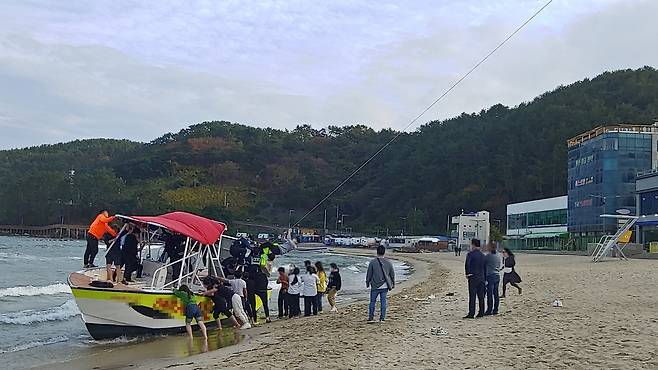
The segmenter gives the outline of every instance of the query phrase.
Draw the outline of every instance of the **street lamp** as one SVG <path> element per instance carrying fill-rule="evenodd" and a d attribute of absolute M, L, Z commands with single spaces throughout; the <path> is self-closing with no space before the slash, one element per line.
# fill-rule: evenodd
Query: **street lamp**
<path fill-rule="evenodd" d="M 346 232 L 345 222 L 344 224 L 344 219 L 346 216 L 350 216 L 347 214 L 342 214 L 341 217 L 340 224 L 341 222 L 341 226 Z"/>
<path fill-rule="evenodd" d="M 400 219 L 404 220 L 404 222 L 402 230 L 402 236 L 404 236 L 406 228 L 406 225 L 407 217 L 400 217 Z"/>
<path fill-rule="evenodd" d="M 289 212 L 289 229 L 290 229 L 292 225 L 291 224 L 291 220 L 292 214 L 295 210 L 294 209 L 290 209 Z"/>

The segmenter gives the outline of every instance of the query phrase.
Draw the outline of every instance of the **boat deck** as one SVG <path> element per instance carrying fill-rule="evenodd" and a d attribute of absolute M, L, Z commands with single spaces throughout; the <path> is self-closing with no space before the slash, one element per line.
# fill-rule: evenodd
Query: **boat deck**
<path fill-rule="evenodd" d="M 94 269 L 89 269 L 82 272 L 74 272 L 69 275 L 69 282 L 72 288 L 85 288 L 92 287 L 91 282 L 95 280 L 98 281 L 106 281 L 106 273 L 105 268 L 92 268 Z M 115 290 L 123 291 L 130 290 L 138 291 L 149 285 L 151 279 L 137 279 L 133 282 L 128 284 L 114 283 L 112 288 L 93 287 L 94 289 Z"/>

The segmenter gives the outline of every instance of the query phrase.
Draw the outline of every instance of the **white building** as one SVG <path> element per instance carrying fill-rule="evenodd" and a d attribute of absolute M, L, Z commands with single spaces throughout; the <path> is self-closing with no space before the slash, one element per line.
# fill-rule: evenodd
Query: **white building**
<path fill-rule="evenodd" d="M 486 246 L 490 240 L 490 215 L 488 211 L 481 211 L 474 213 L 467 213 L 452 217 L 452 224 L 458 224 L 457 228 L 458 236 L 457 245 L 461 247 L 464 252 L 469 250 L 472 239 L 479 239 L 482 247 Z"/>
<path fill-rule="evenodd" d="M 567 229 L 567 212 L 568 200 L 567 196 L 560 196 L 558 197 L 548 198 L 518 203 L 510 204 L 507 207 L 507 228 L 506 235 L 508 239 L 508 245 L 513 248 L 520 249 L 557 249 L 557 247 L 566 242 L 568 238 Z"/>

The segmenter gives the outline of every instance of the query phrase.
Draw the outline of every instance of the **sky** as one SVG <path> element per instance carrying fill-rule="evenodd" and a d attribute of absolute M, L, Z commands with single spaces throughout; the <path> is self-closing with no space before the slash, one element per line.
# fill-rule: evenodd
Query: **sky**
<path fill-rule="evenodd" d="M 548 0 L 326 1 L 126 1 L 0 0 L 0 150 L 98 137 L 147 141 L 205 120 L 226 120 L 254 126 L 291 129 L 302 123 L 319 128 L 331 125 L 363 124 L 376 128 L 402 129 L 448 87 Z M 410 129 L 428 121 L 453 117 L 463 112 L 476 112 L 498 103 L 515 106 L 557 86 L 597 75 L 605 71 L 658 65 L 658 27 L 654 26 L 658 8 L 657 0 L 555 0 L 542 13 Z"/>

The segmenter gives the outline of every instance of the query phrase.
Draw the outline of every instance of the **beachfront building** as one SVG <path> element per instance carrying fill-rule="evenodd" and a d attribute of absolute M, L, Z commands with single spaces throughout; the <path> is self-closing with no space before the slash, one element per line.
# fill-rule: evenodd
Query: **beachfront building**
<path fill-rule="evenodd" d="M 568 230 L 576 244 L 576 249 L 585 249 L 587 243 L 596 243 L 602 235 L 615 233 L 618 227 L 618 221 L 613 218 L 601 218 L 601 214 L 629 213 L 636 214 L 635 180 L 638 173 L 658 167 L 658 125 L 641 125 L 621 124 L 611 126 L 598 127 L 568 140 Z"/>
<path fill-rule="evenodd" d="M 478 211 L 480 212 L 468 213 L 462 213 L 461 215 L 452 217 L 452 224 L 457 226 L 457 245 L 462 247 L 462 251 L 469 251 L 471 239 L 478 239 L 481 241 L 481 245 L 484 246 L 488 244 L 490 240 L 490 213 L 487 211 Z"/>
<path fill-rule="evenodd" d="M 658 170 L 653 170 L 638 174 L 636 181 L 636 214 L 639 218 L 636 224 L 635 230 L 637 235 L 636 242 L 640 243 L 647 247 L 652 243 L 658 242 Z"/>
<path fill-rule="evenodd" d="M 550 250 L 563 249 L 569 241 L 569 235 L 567 231 L 567 196 L 554 197 L 517 203 L 507 205 L 507 224 L 505 245 L 512 249 L 541 249 Z"/>

